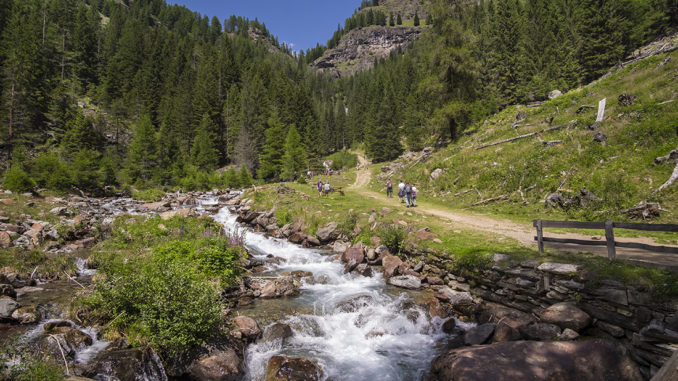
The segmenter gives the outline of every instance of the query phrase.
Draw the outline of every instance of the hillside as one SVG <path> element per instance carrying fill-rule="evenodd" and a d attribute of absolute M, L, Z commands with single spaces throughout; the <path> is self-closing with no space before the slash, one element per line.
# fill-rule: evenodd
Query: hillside
<path fill-rule="evenodd" d="M 644 209 L 645 217 L 656 221 L 675 222 L 675 211 L 678 206 L 678 191 L 674 185 L 657 191 L 671 176 L 674 169 L 674 158 L 666 156 L 678 146 L 678 104 L 675 100 L 678 95 L 678 52 L 660 54 L 631 63 L 606 75 L 600 80 L 543 103 L 513 106 L 463 131 L 461 138 L 432 152 L 406 153 L 394 162 L 380 166 L 381 172 L 371 184 L 373 190 L 381 189 L 387 178 L 417 183 L 423 198 L 453 207 L 508 215 L 520 220 L 545 217 L 598 220 L 643 218 L 642 211 L 634 213 L 627 210 L 643 203 L 659 203 Z M 653 44 L 654 49 L 673 50 L 678 44 L 678 35 Z M 595 124 L 599 101 L 607 99 L 604 121 Z M 654 160 L 664 156 L 669 158 L 658 165 Z M 649 48 L 639 50 L 636 54 L 646 54 Z"/>

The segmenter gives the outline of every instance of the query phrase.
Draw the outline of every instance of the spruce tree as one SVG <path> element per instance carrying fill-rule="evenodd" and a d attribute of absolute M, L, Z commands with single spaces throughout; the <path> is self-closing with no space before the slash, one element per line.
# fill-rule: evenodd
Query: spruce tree
<path fill-rule="evenodd" d="M 393 12 L 391 12 L 389 16 L 389 26 L 393 27 L 394 25 L 395 27 L 395 21 Z"/>
<path fill-rule="evenodd" d="M 258 170 L 258 178 L 266 180 L 275 180 L 279 178 L 282 169 L 285 144 L 285 134 L 283 125 L 277 116 L 276 112 L 268 119 L 268 128 L 265 133 L 266 137 L 263 153 L 260 158 L 260 166 Z"/>
<path fill-rule="evenodd" d="M 133 180 L 140 178 L 144 180 L 149 180 L 152 176 L 152 171 L 157 163 L 157 153 L 155 137 L 155 131 L 150 118 L 147 114 L 143 114 L 136 123 L 134 135 L 129 150 L 127 167 L 129 171 L 130 176 Z"/>
<path fill-rule="evenodd" d="M 402 25 L 403 21 L 402 23 L 402 18 L 400 13 L 398 13 L 397 16 L 397 25 Z"/>
<path fill-rule="evenodd" d="M 299 174 L 306 170 L 307 162 L 306 151 L 302 142 L 301 137 L 293 124 L 288 131 L 285 143 L 285 152 L 283 158 L 283 167 L 281 177 L 287 180 L 291 180 L 295 171 Z"/>
<path fill-rule="evenodd" d="M 420 24 L 420 20 L 418 14 L 418 12 L 415 12 L 414 19 L 414 26 L 419 26 Z"/>
<path fill-rule="evenodd" d="M 207 113 L 205 113 L 199 126 L 197 135 L 194 141 L 192 152 L 192 164 L 204 171 L 210 171 L 216 169 L 218 162 L 218 153 L 214 146 L 214 137 L 211 131 L 214 130 L 213 122 Z"/>
<path fill-rule="evenodd" d="M 251 174 L 245 165 L 241 166 L 239 175 L 240 187 L 248 188 L 249 187 L 253 185 L 253 179 Z"/>

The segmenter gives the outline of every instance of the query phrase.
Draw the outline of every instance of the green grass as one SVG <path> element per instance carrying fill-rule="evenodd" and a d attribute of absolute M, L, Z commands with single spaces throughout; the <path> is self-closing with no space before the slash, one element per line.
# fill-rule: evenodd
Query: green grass
<path fill-rule="evenodd" d="M 678 206 L 678 185 L 657 194 L 653 192 L 670 177 L 674 165 L 654 165 L 655 158 L 666 154 L 678 146 L 678 102 L 662 103 L 674 99 L 677 90 L 678 52 L 673 52 L 671 61 L 663 67 L 657 67 L 667 56 L 660 55 L 626 67 L 596 84 L 570 92 L 537 108 L 512 106 L 480 123 L 469 127 L 462 138 L 435 152 L 427 162 L 410 166 L 392 177 L 418 183 L 421 198 L 456 209 L 463 209 L 500 216 L 523 222 L 537 219 L 602 221 L 608 219 L 627 222 L 628 217 L 620 212 L 645 200 L 659 203 L 666 211 L 655 221 L 661 223 L 677 223 L 678 219 L 672 211 Z M 560 190 L 565 197 L 577 193 L 583 186 L 604 200 L 590 208 L 573 208 L 567 211 L 547 209 L 543 201 L 547 195 Z M 533 137 L 479 150 L 474 147 L 547 128 L 552 117 L 552 126 L 574 121 L 576 126 L 544 134 L 540 138 L 547 141 L 562 140 L 562 144 L 552 147 L 543 146 L 537 137 Z M 598 101 L 607 97 L 606 119 L 599 127 L 607 136 L 607 145 L 592 141 L 594 132 L 585 127 L 594 123 Z M 620 106 L 616 100 L 622 92 L 638 96 L 633 106 Z M 472 203 L 500 195 L 508 195 L 510 199 L 474 207 Z M 526 123 L 515 130 L 512 125 L 518 112 L 526 112 Z M 370 189 L 381 190 L 384 180 L 374 177 Z M 676 242 L 676 237 L 664 234 L 650 234 L 668 242 Z M 430 173 L 439 168 L 445 171 L 437 180 L 430 180 Z M 519 191 L 535 186 L 523 196 L 529 203 L 525 206 Z M 577 114 L 577 110 L 582 104 L 596 107 Z M 620 231 L 619 235 L 632 236 L 640 233 Z M 380 168 L 374 168 L 377 175 Z"/>

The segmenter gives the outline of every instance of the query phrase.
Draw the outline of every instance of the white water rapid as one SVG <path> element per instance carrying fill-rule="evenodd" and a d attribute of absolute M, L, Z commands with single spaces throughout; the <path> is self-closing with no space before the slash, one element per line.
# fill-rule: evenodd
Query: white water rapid
<path fill-rule="evenodd" d="M 272 255 L 286 260 L 277 265 L 272 265 L 263 276 L 298 270 L 314 273 L 312 277 L 302 279 L 301 295 L 293 299 L 294 309 L 312 313 L 293 313 L 284 318 L 282 322 L 291 325 L 294 335 L 283 346 L 281 342 L 251 344 L 246 352 L 247 380 L 263 380 L 268 360 L 275 355 L 305 358 L 319 362 L 327 379 L 338 380 L 418 380 L 425 376 L 433 359 L 442 346 L 447 335 L 441 332 L 441 322 L 439 318 L 430 319 L 424 310 L 416 304 L 411 294 L 387 285 L 379 273 L 370 278 L 354 274 L 344 274 L 342 264 L 326 251 L 303 248 L 286 241 L 267 237 L 246 229 L 244 233 L 246 245 L 255 256 Z M 237 228 L 236 216 L 224 207 L 214 218 L 232 232 Z M 282 299 L 278 303 L 291 303 Z"/>

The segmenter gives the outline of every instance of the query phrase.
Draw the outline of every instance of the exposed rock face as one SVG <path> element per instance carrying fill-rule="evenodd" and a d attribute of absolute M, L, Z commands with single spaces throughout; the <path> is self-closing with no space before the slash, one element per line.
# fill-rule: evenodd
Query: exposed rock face
<path fill-rule="evenodd" d="M 431 379 L 443 381 L 450 380 L 461 381 L 492 380 L 496 381 L 531 380 L 542 380 L 563 381 L 570 380 L 587 381 L 610 380 L 626 380 L 639 381 L 643 379 L 638 369 L 622 346 L 610 341 L 602 340 L 591 340 L 580 342 L 532 342 L 528 341 L 500 343 L 489 345 L 454 349 L 436 359 L 433 364 Z"/>
<path fill-rule="evenodd" d="M 282 356 L 272 356 L 267 365 L 265 381 L 317 381 L 321 379 L 323 375 L 321 368 L 316 363 L 304 358 L 293 358 Z"/>
<path fill-rule="evenodd" d="M 328 50 L 311 65 L 316 68 L 335 77 L 349 76 L 372 67 L 376 61 L 387 57 L 395 50 L 399 48 L 404 50 L 411 42 L 417 38 L 421 32 L 420 28 L 403 26 L 393 27 L 372 26 L 359 29 L 355 29 L 344 35 L 336 48 Z"/>

